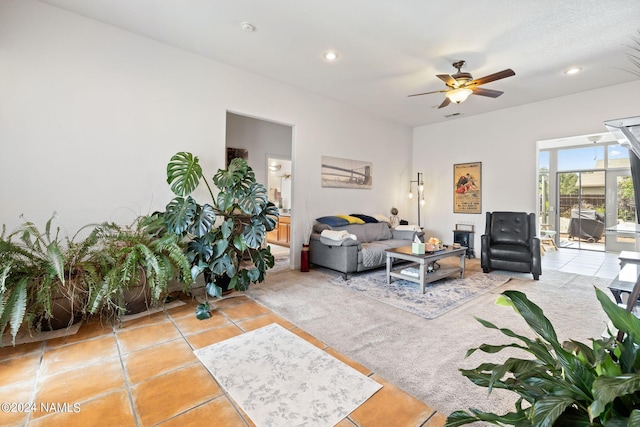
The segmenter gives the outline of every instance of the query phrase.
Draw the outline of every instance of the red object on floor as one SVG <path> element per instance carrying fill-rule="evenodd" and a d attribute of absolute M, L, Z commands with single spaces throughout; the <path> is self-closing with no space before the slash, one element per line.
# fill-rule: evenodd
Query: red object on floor
<path fill-rule="evenodd" d="M 303 272 L 308 272 L 309 270 L 309 245 L 304 243 L 301 252 L 301 258 L 300 271 Z"/>

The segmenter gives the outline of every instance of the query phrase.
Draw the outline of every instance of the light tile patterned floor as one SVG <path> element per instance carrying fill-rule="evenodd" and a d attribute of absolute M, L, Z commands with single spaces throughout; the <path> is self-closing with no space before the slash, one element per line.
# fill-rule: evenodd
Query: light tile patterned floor
<path fill-rule="evenodd" d="M 358 426 L 443 426 L 446 417 L 310 335 L 246 296 L 238 296 L 216 302 L 217 309 L 211 319 L 199 322 L 194 315 L 196 303 L 186 299 L 186 305 L 126 322 L 119 329 L 93 321 L 82 325 L 77 334 L 68 337 L 0 349 L 0 402 L 26 403 L 21 411 L 0 413 L 0 424 L 4 426 L 177 426 L 208 425 L 229 427 L 254 425 L 221 388 L 195 356 L 193 350 L 246 332 L 274 322 L 279 324 L 384 385 L 382 389 L 340 423 L 339 427 Z M 53 404 L 67 405 L 65 411 L 55 412 L 48 405 Z"/>

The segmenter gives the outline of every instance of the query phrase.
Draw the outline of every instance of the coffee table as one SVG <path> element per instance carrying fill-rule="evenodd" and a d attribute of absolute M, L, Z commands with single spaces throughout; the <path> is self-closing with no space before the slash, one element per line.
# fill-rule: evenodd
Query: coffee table
<path fill-rule="evenodd" d="M 386 250 L 386 265 L 387 283 L 390 284 L 392 277 L 410 281 L 419 284 L 421 292 L 425 294 L 425 285 L 440 279 L 460 273 L 460 278 L 464 278 L 466 247 L 454 248 L 450 246 L 442 250 L 423 254 L 413 254 L 411 246 L 404 246 Z M 418 266 L 419 276 L 416 277 L 402 273 L 400 269 L 392 269 L 394 260 L 404 260 L 412 262 Z M 441 259 L 455 256 L 460 256 L 460 267 L 446 266 L 442 266 L 438 269 L 427 273 L 427 266 Z M 406 268 L 405 264 L 402 268 Z"/>

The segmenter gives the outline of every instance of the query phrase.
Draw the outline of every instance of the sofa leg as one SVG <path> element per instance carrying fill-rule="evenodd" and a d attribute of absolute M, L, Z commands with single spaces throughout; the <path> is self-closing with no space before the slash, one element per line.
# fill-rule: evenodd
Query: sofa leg
<path fill-rule="evenodd" d="M 535 280 L 539 280 L 539 274 L 533 274 L 533 279 Z"/>
<path fill-rule="evenodd" d="M 343 273 L 343 278 L 345 281 L 348 280 L 348 275 L 347 273 Z"/>
<path fill-rule="evenodd" d="M 488 268 L 483 268 L 483 272 L 485 273 L 489 273 L 490 271 L 490 269 Z"/>

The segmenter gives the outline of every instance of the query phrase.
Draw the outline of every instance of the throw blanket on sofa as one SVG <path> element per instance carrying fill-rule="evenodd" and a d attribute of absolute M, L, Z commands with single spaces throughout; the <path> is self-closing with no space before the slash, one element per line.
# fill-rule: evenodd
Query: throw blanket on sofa
<path fill-rule="evenodd" d="M 356 235 L 351 234 L 345 230 L 323 230 L 321 233 L 321 239 L 325 244 L 339 246 L 345 241 L 349 239 L 356 241 L 357 239 Z"/>

